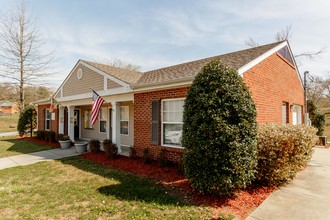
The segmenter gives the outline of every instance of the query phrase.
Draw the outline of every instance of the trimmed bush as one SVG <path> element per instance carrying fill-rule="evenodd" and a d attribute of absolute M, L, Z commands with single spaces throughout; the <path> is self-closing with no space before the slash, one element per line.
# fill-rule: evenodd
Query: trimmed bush
<path fill-rule="evenodd" d="M 315 140 L 316 128 L 302 125 L 287 125 L 269 124 L 259 125 L 258 132 L 258 159 L 257 174 L 256 181 L 264 185 L 271 185 L 280 186 L 291 180 L 302 167 L 306 166 L 308 162 L 312 157 Z"/>
<path fill-rule="evenodd" d="M 118 148 L 116 144 L 112 143 L 112 140 L 108 139 L 105 139 L 103 142 L 104 151 L 108 159 L 115 159 L 117 156 L 118 152 Z"/>
<path fill-rule="evenodd" d="M 213 61 L 206 65 L 196 77 L 188 92 L 184 107 L 182 145 L 186 150 L 183 157 L 185 174 L 194 188 L 201 192 L 225 195 L 231 194 L 237 189 L 246 187 L 254 178 L 257 161 L 256 137 L 257 133 L 256 124 L 256 111 L 255 106 L 247 87 L 237 72 L 218 61 Z"/>
<path fill-rule="evenodd" d="M 40 140 L 45 140 L 45 135 L 46 131 L 42 130 L 38 130 L 37 133 L 36 138 Z"/>
<path fill-rule="evenodd" d="M 96 139 L 92 139 L 92 141 L 91 139 L 89 143 L 90 151 L 92 152 L 96 152 L 100 151 L 100 141 Z"/>

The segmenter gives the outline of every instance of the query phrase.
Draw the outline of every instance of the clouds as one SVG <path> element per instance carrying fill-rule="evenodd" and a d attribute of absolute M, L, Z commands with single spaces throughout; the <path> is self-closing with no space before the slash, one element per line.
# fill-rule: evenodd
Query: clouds
<path fill-rule="evenodd" d="M 190 1 L 186 0 L 174 1 L 150 1 L 144 0 L 130 1 L 126 0 L 118 1 L 100 0 L 94 1 L 88 0 L 54 1 L 48 0 L 42 1 L 30 0 L 31 11 L 36 15 L 38 24 L 49 46 L 56 48 L 56 54 L 61 61 L 60 68 L 66 70 L 60 75 L 63 80 L 79 59 L 97 60 L 118 58 L 134 64 L 141 65 L 143 70 L 149 70 L 192 60 L 221 54 L 247 48 L 244 41 L 251 37 L 262 44 L 274 42 L 274 35 L 288 24 L 292 26 L 293 36 L 290 42 L 293 52 L 298 53 L 305 51 L 317 50 L 325 46 L 329 46 L 330 32 L 329 24 L 330 16 L 328 12 L 330 3 L 320 0 L 309 1 L 305 0 L 278 1 L 260 0 L 242 0 L 238 1 L 224 0 Z M 313 62 L 305 61 L 301 71 L 307 70 L 320 73 L 330 69 L 328 62 L 329 52 L 323 54 L 322 58 Z M 10 5 L 7 0 L 0 0 L 0 4 L 5 8 Z"/>

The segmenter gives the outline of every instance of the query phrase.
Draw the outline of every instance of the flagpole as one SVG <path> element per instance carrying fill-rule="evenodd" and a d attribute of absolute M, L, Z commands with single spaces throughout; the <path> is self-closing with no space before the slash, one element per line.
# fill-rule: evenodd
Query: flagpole
<path fill-rule="evenodd" d="M 103 98 L 104 102 L 108 108 L 113 108 L 109 105 L 111 104 L 106 101 L 105 102 L 105 98 L 104 100 Z M 96 94 L 101 97 L 103 96 L 101 96 L 91 87 L 89 88 Z"/>

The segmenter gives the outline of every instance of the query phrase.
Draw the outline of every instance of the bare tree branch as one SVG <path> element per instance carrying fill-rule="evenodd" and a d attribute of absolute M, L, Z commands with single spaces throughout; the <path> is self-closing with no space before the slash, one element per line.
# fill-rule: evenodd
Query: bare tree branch
<path fill-rule="evenodd" d="M 45 43 L 40 40 L 40 35 L 31 17 L 27 12 L 27 4 L 25 0 L 21 0 L 20 4 L 0 19 L 0 76 L 10 80 L 19 85 L 19 102 L 20 112 L 24 107 L 24 88 L 26 84 L 39 84 L 42 80 L 45 77 L 51 73 L 53 68 L 52 64 L 54 63 L 53 51 L 47 52 L 44 48 Z"/>

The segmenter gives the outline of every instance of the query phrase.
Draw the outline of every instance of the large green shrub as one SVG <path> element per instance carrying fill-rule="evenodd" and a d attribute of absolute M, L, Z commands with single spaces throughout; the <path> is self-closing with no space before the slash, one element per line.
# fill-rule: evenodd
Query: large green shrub
<path fill-rule="evenodd" d="M 25 107 L 23 111 L 20 115 L 19 117 L 17 129 L 20 136 L 22 136 L 27 133 L 31 133 L 31 137 L 32 135 L 31 131 L 36 128 L 36 113 L 34 107 L 35 106 L 30 105 L 26 107 Z"/>
<path fill-rule="evenodd" d="M 186 149 L 183 160 L 185 174 L 193 187 L 201 192 L 212 193 L 223 195 L 232 194 L 236 189 L 245 187 L 253 180 L 255 173 L 255 168 L 257 164 L 256 158 L 257 154 L 256 149 L 256 111 L 255 106 L 248 89 L 242 79 L 235 70 L 229 68 L 219 61 L 212 61 L 204 67 L 196 77 L 188 92 L 184 107 L 182 146 Z"/>
<path fill-rule="evenodd" d="M 312 158 L 313 148 L 315 141 L 316 128 L 302 125 L 287 125 L 269 124 L 259 125 L 258 132 L 258 158 L 257 175 L 256 180 L 263 185 L 274 185 L 279 186 L 291 180 L 302 167 L 306 166 L 308 161 Z"/>

